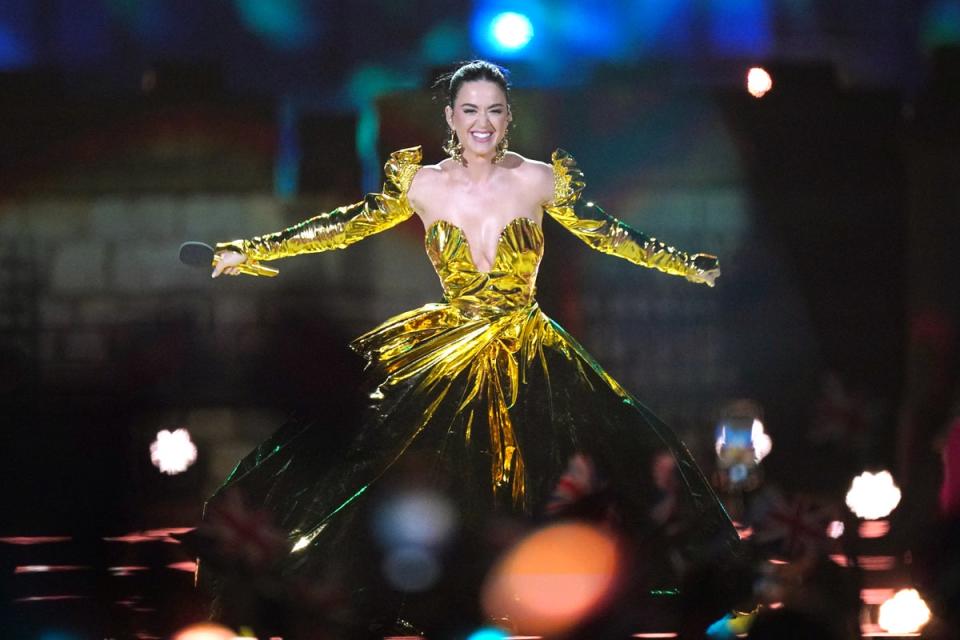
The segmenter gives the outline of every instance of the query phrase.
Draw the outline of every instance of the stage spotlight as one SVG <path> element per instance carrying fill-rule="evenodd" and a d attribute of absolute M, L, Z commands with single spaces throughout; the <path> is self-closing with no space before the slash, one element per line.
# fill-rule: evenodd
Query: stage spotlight
<path fill-rule="evenodd" d="M 528 16 L 515 12 L 503 12 L 495 16 L 490 23 L 490 33 L 497 46 L 508 51 L 516 51 L 526 46 L 534 36 L 533 26 Z"/>
<path fill-rule="evenodd" d="M 878 624 L 883 629 L 889 633 L 897 635 L 916 634 L 929 622 L 931 615 L 930 609 L 915 589 L 902 589 L 880 606 Z"/>
<path fill-rule="evenodd" d="M 191 440 L 189 432 L 184 427 L 173 431 L 163 430 L 158 432 L 155 440 L 150 446 L 150 454 L 152 463 L 164 474 L 173 475 L 183 472 L 197 460 L 197 448 Z"/>
<path fill-rule="evenodd" d="M 773 88 L 773 80 L 769 73 L 764 69 L 760 67 L 752 67 L 747 74 L 747 89 L 750 94 L 756 98 L 761 98 Z"/>
<path fill-rule="evenodd" d="M 858 517 L 869 520 L 874 520 L 886 517 L 894 510 L 901 500 L 901 490 L 895 485 L 892 475 L 887 471 L 882 471 L 875 474 L 866 471 L 852 480 L 851 486 L 846 496 L 846 504 Z"/>

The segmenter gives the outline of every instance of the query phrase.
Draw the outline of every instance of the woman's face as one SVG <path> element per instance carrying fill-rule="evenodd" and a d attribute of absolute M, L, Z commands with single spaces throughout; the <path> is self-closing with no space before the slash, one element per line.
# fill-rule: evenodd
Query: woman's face
<path fill-rule="evenodd" d="M 493 82 L 484 80 L 463 82 L 456 96 L 453 107 L 447 106 L 445 112 L 447 123 L 456 134 L 464 148 L 464 155 L 490 157 L 496 154 L 497 145 L 507 132 L 508 125 L 512 118 L 505 93 L 499 85 Z"/>

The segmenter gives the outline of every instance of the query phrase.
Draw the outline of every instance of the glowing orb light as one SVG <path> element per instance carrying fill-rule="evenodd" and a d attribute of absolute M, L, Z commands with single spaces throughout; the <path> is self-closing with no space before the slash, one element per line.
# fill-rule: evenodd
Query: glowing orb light
<path fill-rule="evenodd" d="M 431 490 L 410 490 L 402 493 L 387 501 L 378 511 L 375 522 L 377 536 L 384 547 L 407 546 L 433 547 L 444 544 L 453 532 L 457 524 L 457 513 L 451 501 L 441 493 Z"/>
<path fill-rule="evenodd" d="M 865 472 L 853 479 L 851 487 L 846 495 L 846 504 L 858 517 L 870 520 L 883 518 L 889 515 L 899 503 L 901 498 L 901 490 L 895 485 L 892 475 L 887 471 L 882 471 L 875 474 L 869 472 Z"/>
<path fill-rule="evenodd" d="M 561 634 L 601 607 L 611 593 L 619 575 L 620 555 L 619 545 L 611 535 L 595 527 L 579 523 L 566 523 L 549 526 L 531 534 L 500 559 L 487 578 L 483 591 L 483 609 L 493 619 L 509 618 L 517 632 L 550 635 Z"/>
<path fill-rule="evenodd" d="M 834 520 L 829 523 L 827 527 L 826 532 L 827 536 L 833 539 L 838 539 L 843 536 L 845 529 L 844 523 L 838 520 Z"/>
<path fill-rule="evenodd" d="M 754 419 L 751 429 L 751 442 L 753 446 L 755 458 L 757 462 L 761 461 L 769 454 L 772 449 L 772 439 L 765 433 L 763 424 L 759 419 Z"/>
<path fill-rule="evenodd" d="M 892 634 L 907 634 L 916 633 L 929 622 L 931 615 L 929 608 L 915 589 L 902 589 L 880 606 L 878 625 L 886 631 Z"/>
<path fill-rule="evenodd" d="M 528 44 L 534 35 L 533 25 L 528 17 L 522 14 L 514 12 L 504 12 L 495 16 L 490 24 L 490 29 L 493 39 L 503 48 L 509 50 L 519 50 Z"/>
<path fill-rule="evenodd" d="M 761 98 L 772 89 L 773 85 L 772 77 L 766 70 L 760 67 L 754 67 L 748 70 L 747 79 L 747 89 L 750 94 L 756 98 Z"/>
<path fill-rule="evenodd" d="M 155 440 L 150 446 L 150 454 L 152 463 L 163 473 L 173 475 L 183 472 L 197 460 L 197 448 L 191 440 L 189 433 L 186 429 L 181 428 L 173 431 L 163 430 L 159 431 Z"/>
<path fill-rule="evenodd" d="M 238 636 L 228 628 L 217 624 L 209 623 L 198 623 L 184 628 L 177 632 L 172 636 L 172 640 L 233 640 Z"/>

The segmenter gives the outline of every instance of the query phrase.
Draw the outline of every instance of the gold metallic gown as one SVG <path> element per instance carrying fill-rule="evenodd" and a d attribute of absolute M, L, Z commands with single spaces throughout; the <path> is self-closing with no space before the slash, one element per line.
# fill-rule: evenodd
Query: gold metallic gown
<path fill-rule="evenodd" d="M 684 511 L 695 516 L 695 525 L 677 543 L 689 551 L 708 547 L 735 556 L 738 539 L 726 515 L 692 457 L 674 434 L 602 369 L 574 339 L 541 311 L 534 297 L 537 272 L 544 248 L 543 228 L 532 219 L 517 216 L 500 232 L 494 264 L 488 273 L 476 268 L 464 231 L 443 219 L 426 229 L 425 248 L 443 287 L 444 300 L 398 315 L 354 340 L 351 346 L 367 360 L 369 409 L 365 421 L 355 427 L 351 445 L 334 465 L 317 467 L 316 449 L 323 441 L 321 425 L 283 429 L 239 463 L 220 491 L 236 486 L 271 510 L 290 541 L 289 571 L 327 571 L 339 575 L 368 575 L 354 565 L 370 553 L 365 511 L 370 494 L 390 487 L 402 470 L 414 466 L 447 488 L 459 510 L 462 527 L 482 527 L 484 519 L 493 514 L 539 519 L 572 454 L 585 453 L 618 496 L 622 527 L 639 539 L 656 529 L 649 512 L 659 493 L 651 481 L 650 462 L 655 454 L 668 450 L 676 460 Z M 217 245 L 244 252 L 250 274 L 261 261 L 345 247 L 413 216 L 406 193 L 421 163 L 419 147 L 393 153 L 386 167 L 384 191 L 274 234 Z M 707 255 L 688 255 L 631 228 L 591 204 L 581 204 L 582 176 L 569 154 L 554 152 L 555 196 L 545 212 L 594 249 L 700 283 L 705 270 L 716 268 L 716 259 Z M 654 576 L 650 583 L 666 585 L 670 578 Z"/>

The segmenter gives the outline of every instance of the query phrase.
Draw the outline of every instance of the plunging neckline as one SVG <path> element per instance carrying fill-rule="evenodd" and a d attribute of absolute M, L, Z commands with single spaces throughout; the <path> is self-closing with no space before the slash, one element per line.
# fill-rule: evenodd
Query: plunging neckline
<path fill-rule="evenodd" d="M 462 227 L 444 218 L 438 218 L 427 227 L 425 233 L 425 239 L 429 238 L 434 227 L 441 223 L 443 223 L 457 230 L 460 237 L 466 245 L 466 252 L 470 262 L 474 269 L 479 273 L 488 276 L 494 272 L 497 263 L 499 259 L 500 249 L 505 233 L 516 223 L 520 221 L 525 220 L 531 223 L 542 230 L 542 226 L 534 219 L 528 216 L 518 216 L 509 220 L 501 229 L 497 236 L 496 245 L 490 270 L 486 271 L 480 269 L 477 265 L 468 236 Z"/>

